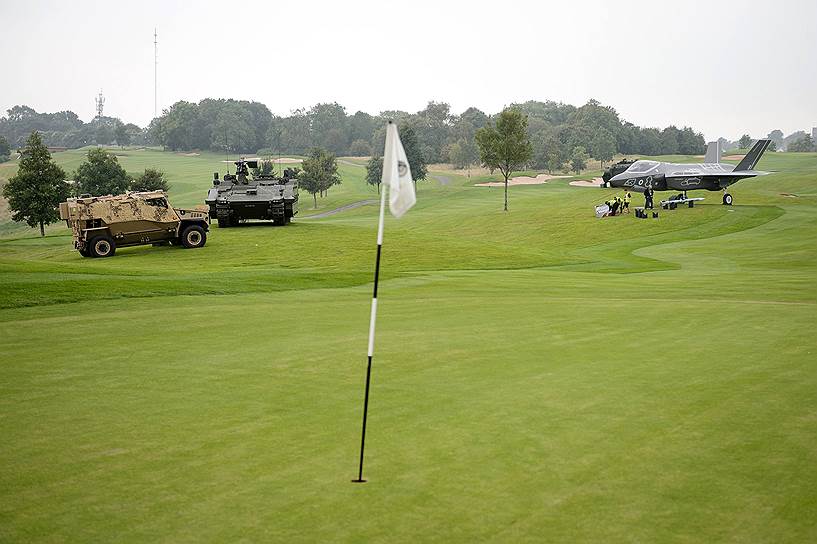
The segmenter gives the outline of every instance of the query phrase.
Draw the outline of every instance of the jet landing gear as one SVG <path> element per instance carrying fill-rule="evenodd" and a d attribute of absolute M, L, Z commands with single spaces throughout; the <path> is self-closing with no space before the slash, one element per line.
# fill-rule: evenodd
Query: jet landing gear
<path fill-rule="evenodd" d="M 722 201 L 723 205 L 731 206 L 733 203 L 733 196 L 724 190 L 723 199 Z"/>

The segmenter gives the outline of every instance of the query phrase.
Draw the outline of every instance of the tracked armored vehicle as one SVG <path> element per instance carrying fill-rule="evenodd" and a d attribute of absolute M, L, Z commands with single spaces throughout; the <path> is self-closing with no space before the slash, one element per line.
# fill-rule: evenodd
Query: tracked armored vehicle
<path fill-rule="evenodd" d="M 209 207 L 209 215 L 211 219 L 216 219 L 220 228 L 230 227 L 250 219 L 271 220 L 277 225 L 287 225 L 298 212 L 298 190 L 297 171 L 285 169 L 282 176 L 270 175 L 250 175 L 250 168 L 258 169 L 258 160 L 235 160 L 236 174 L 225 174 L 223 180 L 219 180 L 218 173 L 214 173 L 213 186 L 208 192 L 205 202 Z"/>
<path fill-rule="evenodd" d="M 117 247 L 151 244 L 156 245 L 167 244 L 178 245 L 185 248 L 195 248 L 204 246 L 210 221 L 206 211 L 175 208 L 169 205 L 165 191 L 129 192 L 121 195 L 96 197 L 85 195 L 78 198 L 71 198 L 60 204 L 60 216 L 72 230 L 74 246 L 83 257 L 109 257 L 114 255 Z"/>

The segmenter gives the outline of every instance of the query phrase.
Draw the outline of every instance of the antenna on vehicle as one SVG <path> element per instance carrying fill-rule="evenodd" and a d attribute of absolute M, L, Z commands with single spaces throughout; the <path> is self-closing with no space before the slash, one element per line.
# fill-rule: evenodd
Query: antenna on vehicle
<path fill-rule="evenodd" d="M 276 144 L 276 149 L 278 157 L 278 161 L 277 162 L 281 172 L 282 177 L 283 175 L 283 168 L 281 158 L 281 146 L 280 142 L 281 136 L 281 132 L 280 125 L 278 131 L 278 136 Z"/>
<path fill-rule="evenodd" d="M 230 173 L 229 160 L 229 148 L 227 136 L 227 130 L 225 125 L 224 134 L 225 149 L 226 155 L 226 159 L 228 174 Z"/>

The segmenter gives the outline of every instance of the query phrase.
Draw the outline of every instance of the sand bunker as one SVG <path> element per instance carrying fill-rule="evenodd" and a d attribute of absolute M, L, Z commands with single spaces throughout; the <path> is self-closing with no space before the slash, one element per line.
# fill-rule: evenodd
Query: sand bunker
<path fill-rule="evenodd" d="M 272 159 L 271 163 L 272 162 L 276 164 L 298 164 L 303 162 L 303 159 L 285 157 L 281 157 L 283 158 Z"/>
<path fill-rule="evenodd" d="M 577 180 L 569 182 L 569 185 L 579 187 L 594 187 L 598 188 L 602 186 L 603 182 L 602 178 L 596 176 L 592 181 L 584 180 Z"/>
<path fill-rule="evenodd" d="M 523 176 L 514 177 L 509 179 L 508 184 L 509 186 L 518 185 L 528 185 L 545 184 L 550 180 L 571 177 L 569 176 L 561 176 L 545 174 L 540 174 L 535 177 Z M 503 187 L 505 182 L 485 182 L 476 184 L 476 186 L 489 187 Z"/>

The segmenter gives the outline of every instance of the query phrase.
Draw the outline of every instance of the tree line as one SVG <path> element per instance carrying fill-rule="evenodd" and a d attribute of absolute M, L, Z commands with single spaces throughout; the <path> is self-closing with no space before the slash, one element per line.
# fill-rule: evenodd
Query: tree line
<path fill-rule="evenodd" d="M 17 105 L 8 110 L 6 116 L 0 118 L 0 137 L 15 149 L 22 148 L 32 132 L 37 131 L 46 146 L 53 147 L 80 148 L 89 145 L 148 145 L 148 130 L 131 123 L 124 123 L 120 119 L 106 116 L 98 117 L 87 123 L 83 122 L 74 112 L 64 111 L 53 113 L 39 113 L 29 106 Z"/>
<path fill-rule="evenodd" d="M 159 144 L 173 150 L 206 149 L 223 152 L 273 154 L 278 153 L 308 155 L 313 148 L 323 149 L 337 156 L 378 156 L 383 147 L 386 121 L 393 120 L 411 128 L 419 141 L 419 151 L 428 163 L 451 163 L 458 168 L 466 168 L 479 160 L 475 133 L 495 117 L 472 106 L 460 114 L 454 114 L 448 103 L 432 101 L 422 110 L 415 113 L 393 110 L 374 115 L 359 111 L 351 115 L 339 103 L 322 103 L 307 109 L 297 109 L 287 116 L 275 116 L 262 104 L 256 102 L 206 99 L 197 104 L 182 101 L 173 105 L 151 124 L 149 135 Z M 554 102 L 529 101 L 508 106 L 528 117 L 527 133 L 533 147 L 528 166 L 553 170 L 570 163 L 576 147 L 582 147 L 589 156 L 603 162 L 610 160 L 617 153 L 647 155 L 670 154 L 696 154 L 704 152 L 704 137 L 689 127 L 643 128 L 623 120 L 613 108 L 592 100 L 580 107 Z"/>
<path fill-rule="evenodd" d="M 474 134 L 496 116 L 471 107 L 459 114 L 452 113 L 449 103 L 431 101 L 423 110 L 413 113 L 393 109 L 373 115 L 360 111 L 351 114 L 339 103 L 324 103 L 292 111 L 288 116 L 275 116 L 263 103 L 241 100 L 208 98 L 196 103 L 179 100 L 144 128 L 109 117 L 98 117 L 85 124 L 73 112 L 39 113 L 27 106 L 13 106 L 0 121 L 0 133 L 12 147 L 19 148 L 31 132 L 38 131 L 46 145 L 73 148 L 88 145 L 160 145 L 174 151 L 208 150 L 235 153 L 281 153 L 307 155 L 312 148 L 321 148 L 338 156 L 374 156 L 379 154 L 384 142 L 386 120 L 393 120 L 411 126 L 417 137 L 422 155 L 428 163 L 448 162 L 464 168 L 478 160 Z M 531 101 L 508 105 L 529 117 L 527 131 L 534 148 L 530 166 L 543 168 L 558 162 L 567 163 L 574 147 L 581 146 L 593 157 L 599 159 L 617 153 L 646 155 L 702 152 L 704 138 L 689 127 L 642 128 L 621 119 L 615 109 L 591 100 L 581 107 L 550 101 Z"/>
<path fill-rule="evenodd" d="M 413 113 L 393 109 L 373 115 L 360 111 L 351 114 L 339 103 L 323 103 L 293 111 L 287 116 L 275 116 L 263 103 L 241 100 L 208 98 L 196 103 L 179 100 L 144 128 L 110 117 L 98 117 L 85 124 L 73 112 L 39 113 L 25 105 L 13 106 L 0 121 L 0 135 L 13 148 L 20 148 L 31 132 L 38 131 L 46 146 L 75 148 L 90 145 L 160 145 L 175 151 L 209 150 L 220 152 L 269 155 L 279 153 L 306 155 L 316 146 L 339 156 L 377 156 L 383 147 L 386 120 L 399 121 L 411 126 L 420 142 L 420 151 L 428 163 L 445 162 L 464 169 L 478 160 L 475 132 L 496 116 L 471 107 L 459 114 L 452 113 L 449 103 L 431 101 L 423 110 Z M 593 158 L 604 162 L 617 153 L 628 155 L 699 154 L 703 152 L 704 140 L 701 134 L 688 127 L 669 126 L 664 128 L 640 127 L 620 118 L 615 109 L 592 100 L 580 107 L 553 101 L 532 101 L 510 104 L 509 108 L 518 110 L 528 117 L 527 132 L 533 146 L 529 167 L 552 170 L 571 164 L 574 149 L 580 145 Z M 776 149 L 803 148 L 806 132 L 798 131 L 787 136 L 777 129 L 768 134 Z M 722 149 L 744 148 L 749 135 L 733 142 L 721 137 Z"/>

